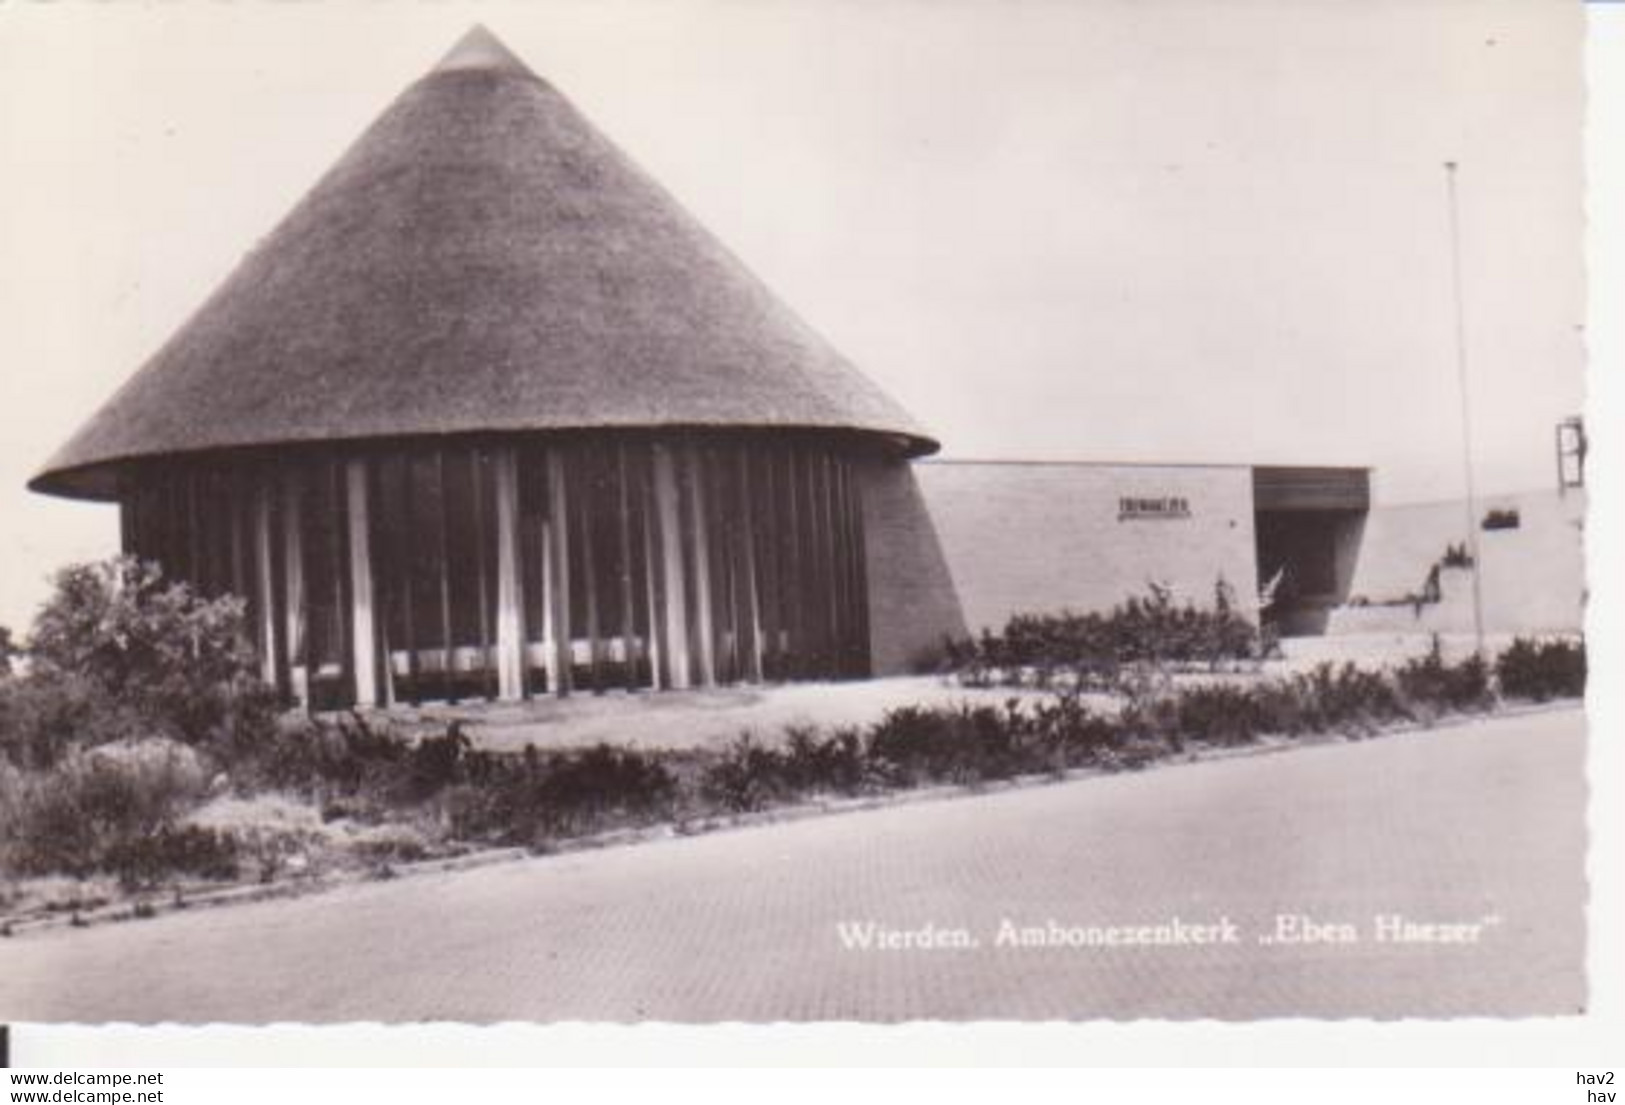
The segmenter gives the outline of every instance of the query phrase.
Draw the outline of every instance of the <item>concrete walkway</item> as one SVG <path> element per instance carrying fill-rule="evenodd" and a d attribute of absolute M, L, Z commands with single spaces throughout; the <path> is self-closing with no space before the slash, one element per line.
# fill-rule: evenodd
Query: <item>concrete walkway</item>
<path fill-rule="evenodd" d="M 888 809 L 357 887 L 319 896 L 0 941 L 0 1021 L 671 1020 L 1498 1016 L 1573 1013 L 1583 1006 L 1584 715 L 1569 709 L 1418 733 Z M 1179 945 L 1067 946 L 1066 941 L 1160 925 Z M 1451 942 L 1378 941 L 1378 934 L 1451 937 Z"/>

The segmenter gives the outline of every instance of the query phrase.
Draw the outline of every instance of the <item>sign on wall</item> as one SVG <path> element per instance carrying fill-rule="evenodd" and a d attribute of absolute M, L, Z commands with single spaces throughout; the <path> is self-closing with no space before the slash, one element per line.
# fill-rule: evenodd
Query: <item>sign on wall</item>
<path fill-rule="evenodd" d="M 1191 517 L 1189 500 L 1181 496 L 1148 497 L 1144 496 L 1121 496 L 1119 500 L 1118 520 L 1160 520 L 1187 519 Z"/>

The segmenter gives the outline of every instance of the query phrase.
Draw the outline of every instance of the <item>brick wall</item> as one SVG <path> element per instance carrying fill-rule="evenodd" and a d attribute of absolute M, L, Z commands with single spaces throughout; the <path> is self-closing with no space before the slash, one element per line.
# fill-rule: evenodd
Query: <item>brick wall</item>
<path fill-rule="evenodd" d="M 1522 524 L 1516 529 L 1478 531 L 1485 627 L 1491 633 L 1528 633 L 1573 631 L 1582 627 L 1585 578 L 1583 547 L 1584 493 L 1575 491 L 1561 497 L 1555 490 L 1484 496 L 1477 504 L 1477 520 L 1493 509 L 1518 510 Z M 1440 573 L 1444 602 L 1422 607 L 1380 605 L 1421 590 L 1430 567 L 1442 557 L 1448 544 L 1465 544 L 1468 530 L 1463 500 L 1375 507 L 1368 517 L 1353 576 L 1351 593 L 1373 605 L 1345 607 L 1333 613 L 1330 633 L 1414 632 L 1468 633 L 1472 628 L 1471 573 L 1464 569 L 1445 569 Z"/>
<path fill-rule="evenodd" d="M 944 636 L 964 637 L 966 625 L 932 517 L 928 513 L 915 475 L 919 468 L 904 462 L 874 462 L 866 474 L 863 503 L 870 613 L 872 667 L 875 675 L 899 674 L 920 668 L 939 652 Z"/>
<path fill-rule="evenodd" d="M 946 462 L 927 462 L 913 466 L 921 499 L 934 528 L 967 627 L 974 633 L 984 626 L 999 628 L 1012 613 L 1106 609 L 1133 594 L 1144 594 L 1151 580 L 1173 586 L 1177 596 L 1206 605 L 1220 576 L 1232 583 L 1243 605 L 1257 601 L 1251 470 L 1242 466 L 1155 466 Z M 1123 498 L 1135 500 L 1136 517 L 1120 517 Z M 888 603 L 888 615 L 908 622 L 914 616 Z M 886 543 L 871 538 L 872 557 L 886 555 Z M 872 582 L 871 606 L 880 611 Z"/>

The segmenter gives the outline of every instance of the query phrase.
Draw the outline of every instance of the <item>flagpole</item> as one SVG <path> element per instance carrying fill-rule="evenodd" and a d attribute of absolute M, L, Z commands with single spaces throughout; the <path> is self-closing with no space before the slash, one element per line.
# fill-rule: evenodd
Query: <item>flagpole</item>
<path fill-rule="evenodd" d="M 1457 368 L 1459 391 L 1463 468 L 1466 492 L 1465 518 L 1467 525 L 1467 547 L 1471 564 L 1473 617 L 1475 653 L 1481 657 L 1485 650 L 1482 602 L 1482 566 L 1478 536 L 1478 523 L 1473 466 L 1468 375 L 1468 361 L 1462 285 L 1462 274 L 1457 186 L 1457 161 L 1445 161 L 1450 228 Z"/>

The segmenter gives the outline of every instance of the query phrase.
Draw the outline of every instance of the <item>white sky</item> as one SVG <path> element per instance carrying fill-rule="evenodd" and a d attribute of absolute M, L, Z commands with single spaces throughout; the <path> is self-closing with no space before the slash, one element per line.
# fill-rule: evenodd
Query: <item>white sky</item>
<path fill-rule="evenodd" d="M 1553 422 L 1582 408 L 1581 8 L 1561 0 L 1503 2 L 1263 0 L 1058 3 L 624 2 L 611 3 L 0 5 L 0 625 L 26 626 L 53 566 L 114 550 L 115 510 L 30 496 L 21 487 L 53 450 L 152 352 L 387 104 L 476 20 L 483 21 L 679 198 L 798 311 L 962 457 L 1372 464 L 1383 501 L 1452 497 L 1462 488 L 1443 160 L 1459 160 L 1471 390 L 1481 490 L 1550 486 Z"/>

